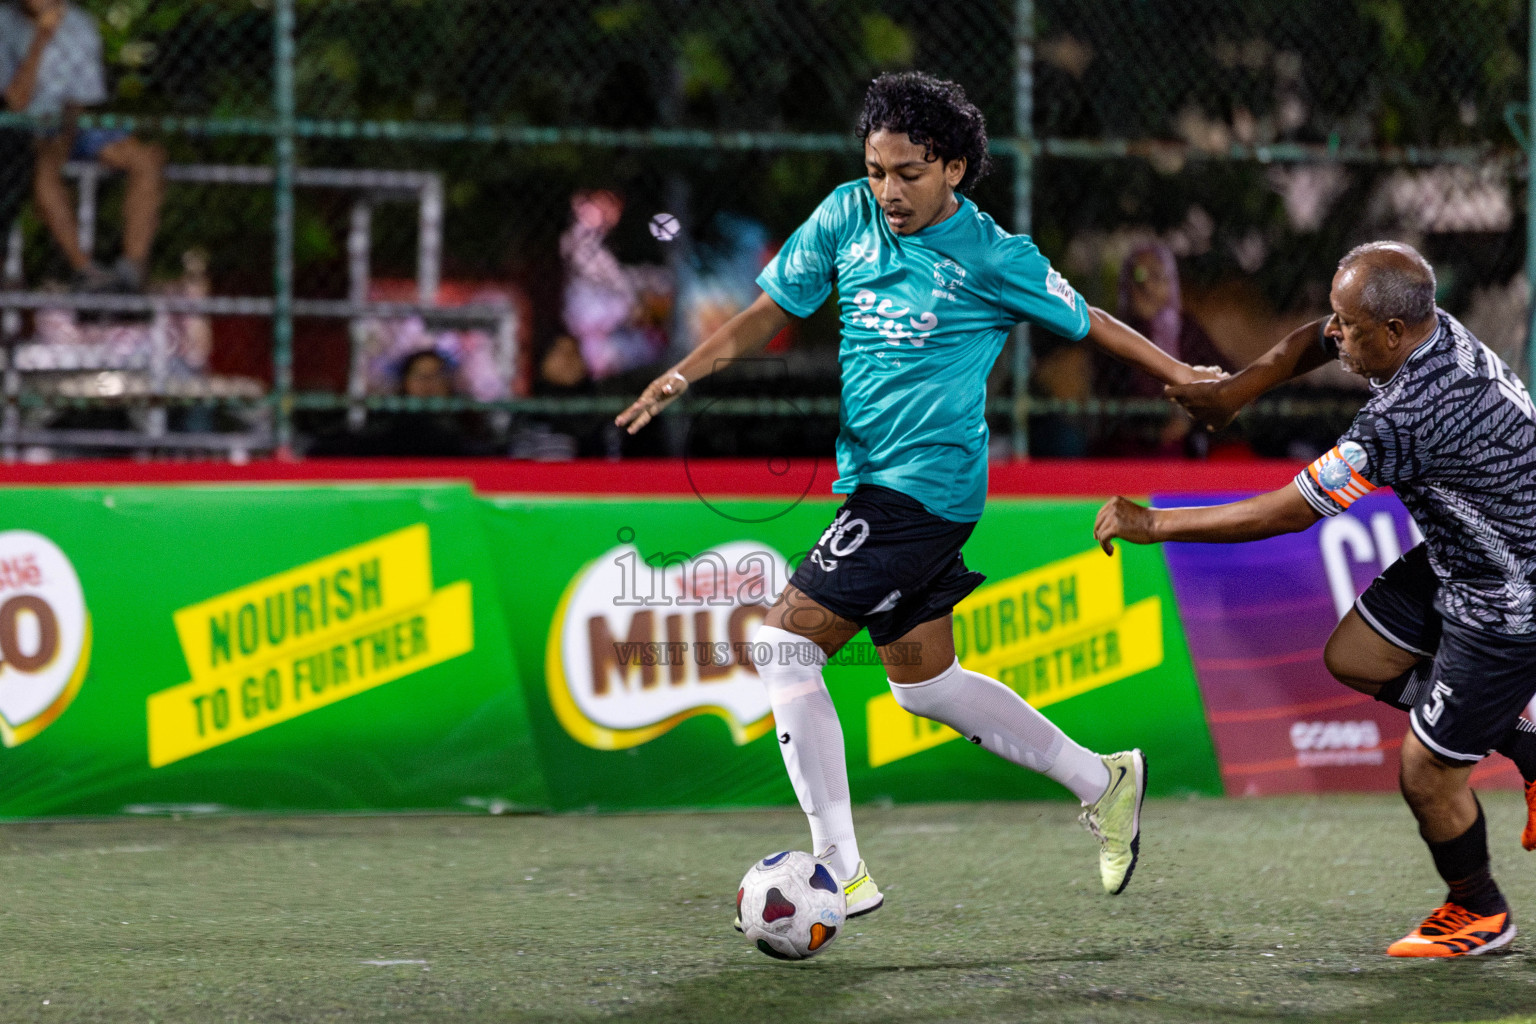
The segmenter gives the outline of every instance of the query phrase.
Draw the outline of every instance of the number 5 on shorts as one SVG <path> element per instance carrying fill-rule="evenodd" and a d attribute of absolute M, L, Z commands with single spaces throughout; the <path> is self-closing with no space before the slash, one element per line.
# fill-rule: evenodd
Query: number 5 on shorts
<path fill-rule="evenodd" d="M 1436 724 L 1444 711 L 1444 699 L 1452 694 L 1452 689 L 1442 682 L 1437 682 L 1434 686 L 1431 696 L 1431 700 L 1425 704 L 1421 713 L 1424 720 L 1431 727 Z"/>

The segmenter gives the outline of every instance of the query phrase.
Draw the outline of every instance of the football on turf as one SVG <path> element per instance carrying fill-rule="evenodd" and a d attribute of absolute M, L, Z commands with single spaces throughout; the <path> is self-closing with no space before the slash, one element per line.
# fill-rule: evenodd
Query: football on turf
<path fill-rule="evenodd" d="M 843 928 L 846 917 L 846 893 L 826 865 L 805 852 L 780 852 L 755 863 L 743 878 L 737 894 L 737 908 L 745 936 L 764 954 L 782 960 L 804 960 L 823 952 Z"/>

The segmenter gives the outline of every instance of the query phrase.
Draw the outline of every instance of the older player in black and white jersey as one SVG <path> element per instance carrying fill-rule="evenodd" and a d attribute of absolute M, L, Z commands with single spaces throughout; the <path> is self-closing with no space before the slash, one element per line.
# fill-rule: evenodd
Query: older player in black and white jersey
<path fill-rule="evenodd" d="M 1337 357 L 1347 369 L 1369 378 L 1373 393 L 1337 446 L 1295 477 L 1294 485 L 1244 501 L 1214 507 L 1154 510 L 1115 497 L 1098 514 L 1094 535 L 1110 553 L 1112 537 L 1140 544 L 1167 541 L 1242 542 L 1305 529 L 1379 487 L 1391 486 L 1424 531 L 1425 541 L 1375 580 L 1331 637 L 1324 658 L 1340 681 L 1409 711 L 1411 729 L 1402 746 L 1401 788 L 1449 892 L 1444 904 L 1386 952 L 1395 956 L 1443 957 L 1478 954 L 1503 946 L 1516 935 L 1510 909 L 1491 875 L 1483 812 L 1468 783 L 1473 766 L 1495 748 L 1514 757 L 1529 783 L 1536 764 L 1536 738 L 1515 726 L 1536 688 L 1536 412 L 1523 385 L 1500 359 L 1434 303 L 1435 277 L 1429 264 L 1410 246 L 1381 241 L 1353 249 L 1341 261 L 1330 291 L 1333 316 L 1299 330 L 1230 381 L 1168 389 L 1168 394 L 1208 426 L 1225 425 L 1241 406 L 1274 385 Z"/>

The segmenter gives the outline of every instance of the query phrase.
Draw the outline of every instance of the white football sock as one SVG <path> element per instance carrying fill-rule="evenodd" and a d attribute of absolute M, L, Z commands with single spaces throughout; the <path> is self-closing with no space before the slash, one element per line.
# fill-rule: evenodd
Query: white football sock
<path fill-rule="evenodd" d="M 833 871 L 841 881 L 853 878 L 860 858 L 852 820 L 843 735 L 830 694 L 821 675 L 827 656 L 813 641 L 776 627 L 760 626 L 754 636 L 754 660 L 759 675 L 767 689 L 776 724 L 779 745 L 793 788 L 809 820 L 815 856 L 828 856 Z M 768 654 L 760 661 L 755 655 Z"/>
<path fill-rule="evenodd" d="M 1063 784 L 1085 803 L 1095 802 L 1105 792 L 1110 778 L 1100 756 L 1079 745 L 1011 689 L 992 678 L 964 669 L 957 660 L 946 670 L 932 679 L 916 684 L 889 683 L 898 703 L 910 713 L 942 722 L 1003 758 L 1043 774 Z"/>

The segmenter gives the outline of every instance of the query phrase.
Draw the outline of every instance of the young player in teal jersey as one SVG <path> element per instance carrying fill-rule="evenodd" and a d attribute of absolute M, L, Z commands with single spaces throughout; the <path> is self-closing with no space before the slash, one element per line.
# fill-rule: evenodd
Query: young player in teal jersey
<path fill-rule="evenodd" d="M 728 362 L 759 350 L 794 317 L 809 317 L 837 287 L 841 318 L 842 405 L 834 491 L 851 495 L 792 578 L 756 635 L 757 669 L 768 691 L 786 767 L 812 830 L 813 849 L 844 883 L 850 917 L 877 910 L 884 900 L 860 856 L 852 822 L 842 732 L 821 673 L 826 660 L 866 627 L 879 652 L 897 702 L 911 713 L 945 723 L 999 756 L 1058 780 L 1084 803 L 1083 822 L 1100 841 L 1101 881 L 1111 895 L 1123 890 L 1136 863 L 1146 770 L 1140 750 L 1101 756 L 1078 745 L 1007 686 L 959 665 L 953 645 L 951 609 L 985 578 L 966 567 L 960 550 L 980 517 L 988 488 L 984 382 L 1013 325 L 1026 321 L 1076 341 L 1083 338 L 1171 385 L 1220 375 L 1184 365 L 1100 309 L 1091 308 L 1026 237 L 1008 233 L 961 194 L 988 169 L 985 121 L 957 85 L 917 73 L 882 75 L 870 87 L 857 131 L 864 140 L 866 177 L 833 190 L 758 278 L 764 294 L 648 387 L 616 421 L 634 434 L 696 381 Z"/>

